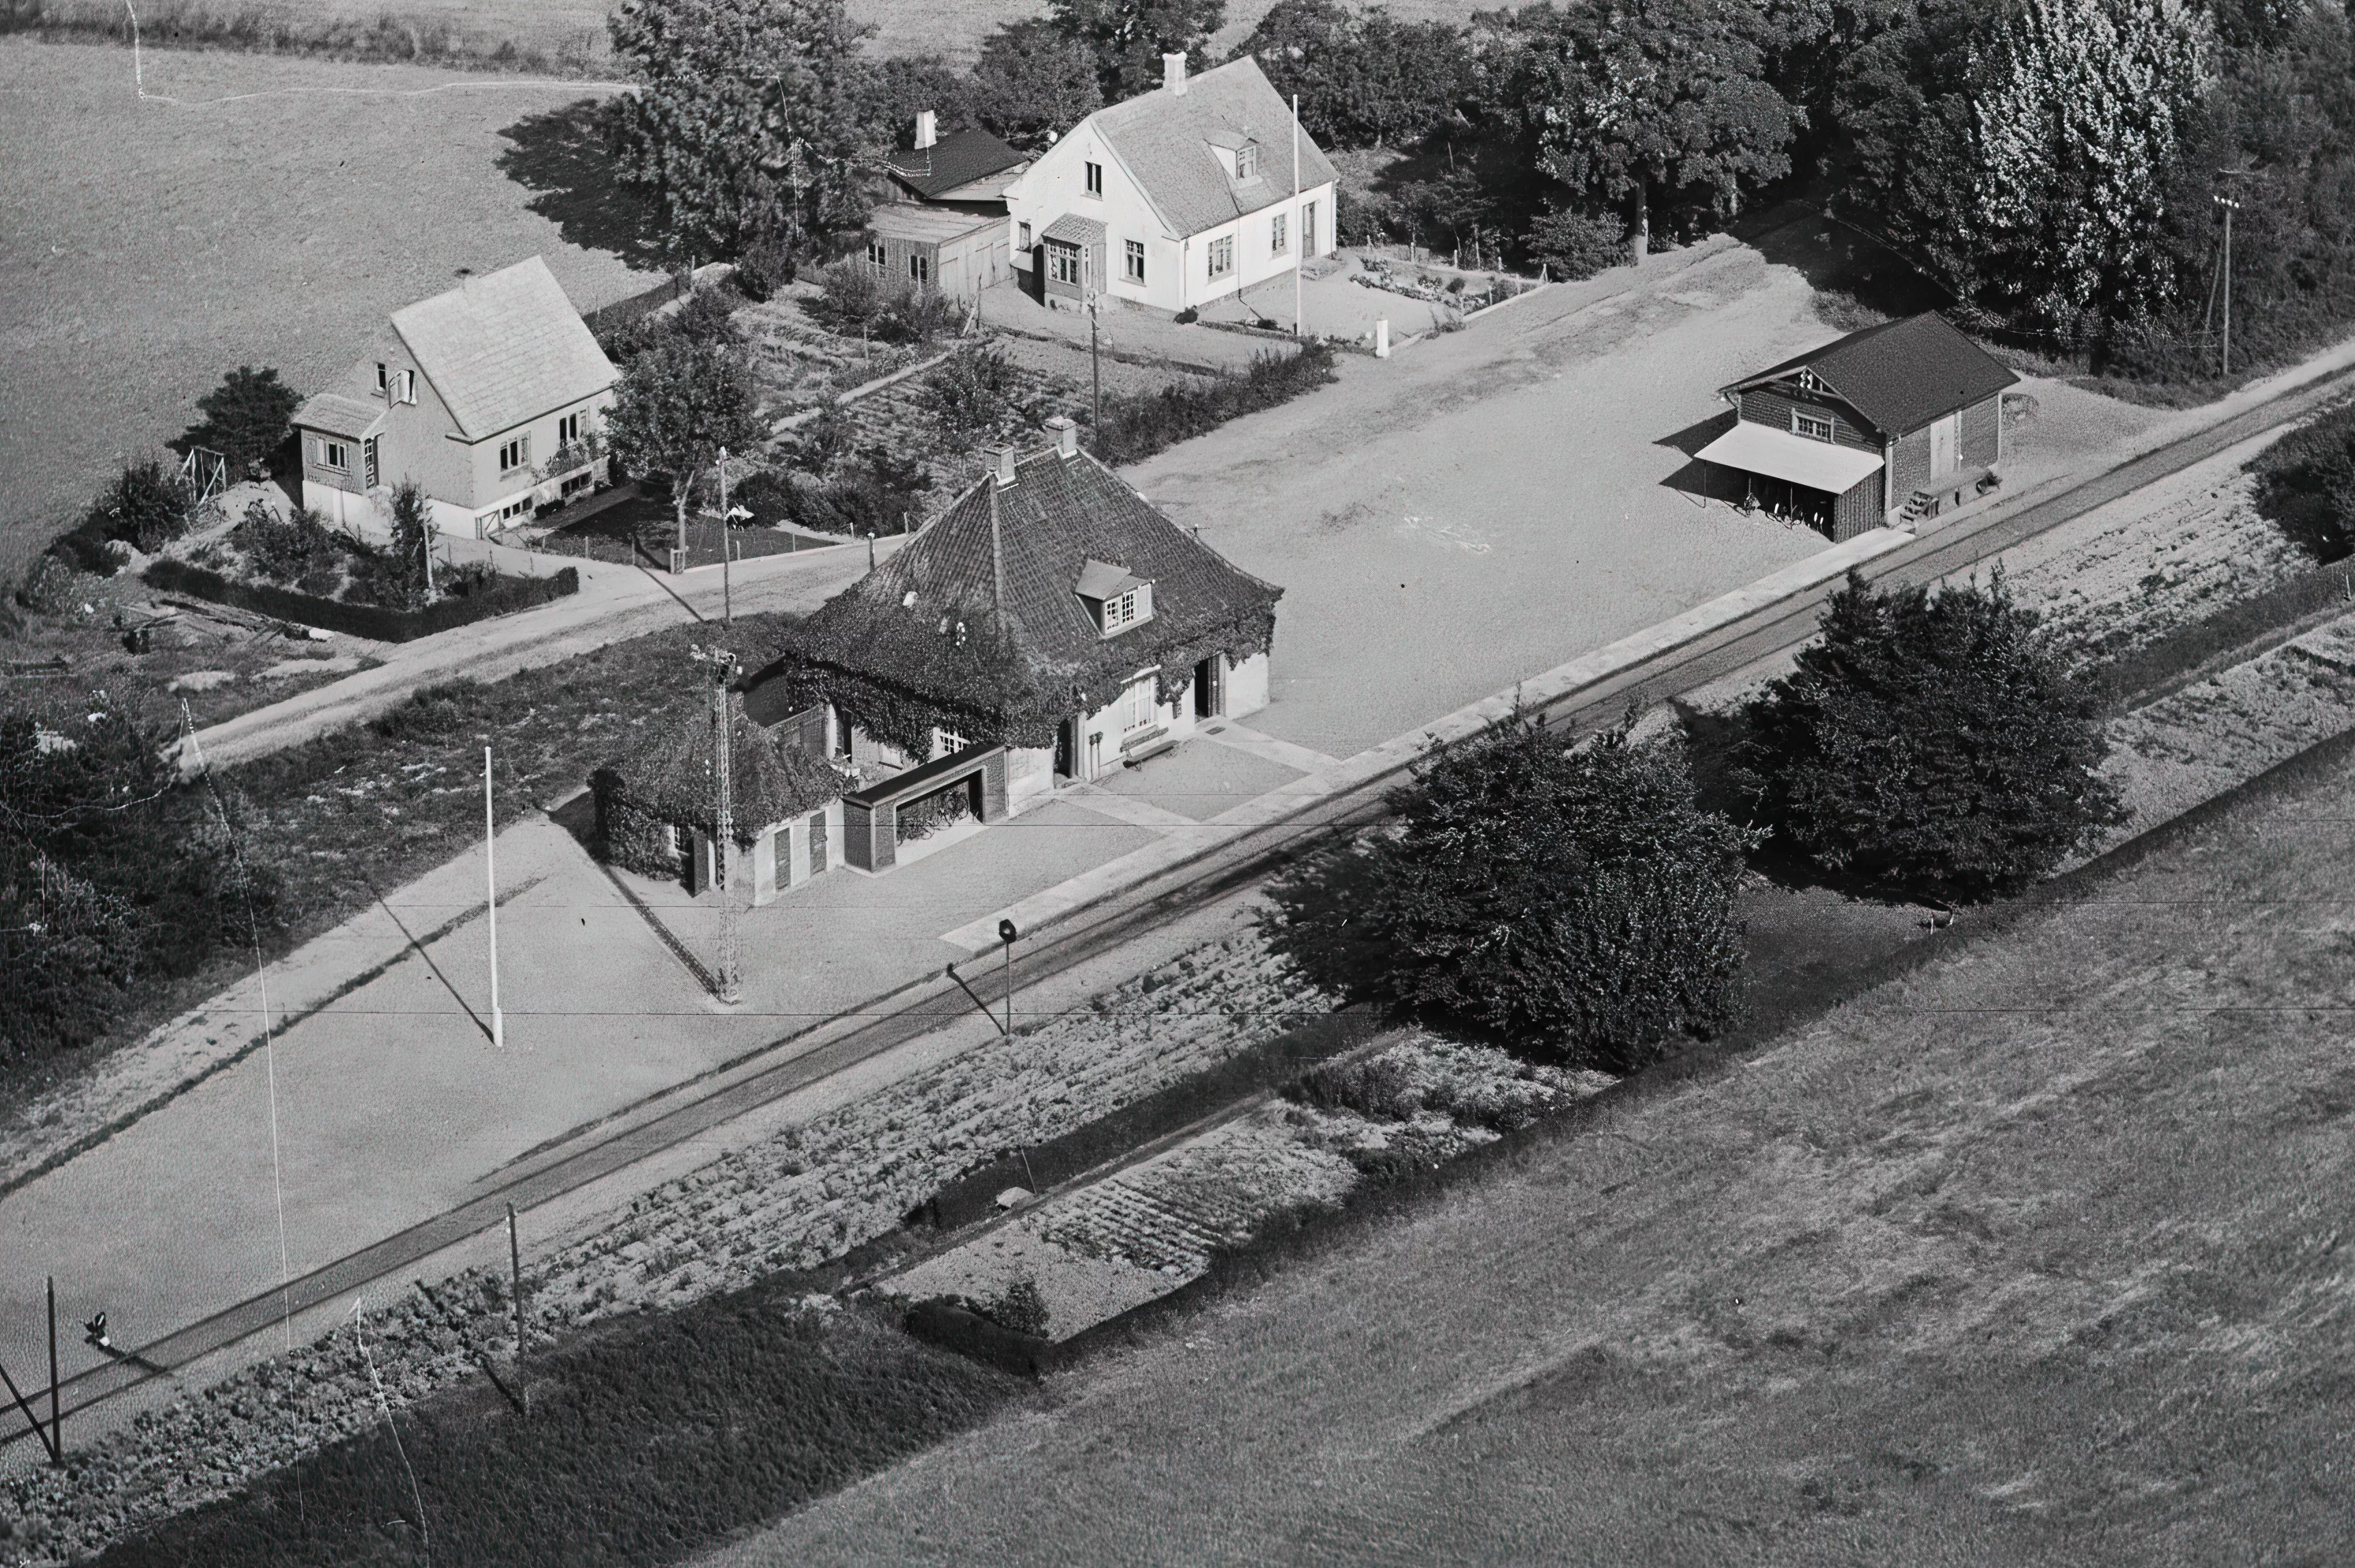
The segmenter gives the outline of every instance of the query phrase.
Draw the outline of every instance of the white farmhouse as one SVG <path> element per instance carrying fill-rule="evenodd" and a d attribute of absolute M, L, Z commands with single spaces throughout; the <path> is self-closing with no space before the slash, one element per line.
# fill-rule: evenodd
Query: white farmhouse
<path fill-rule="evenodd" d="M 1006 188 L 1014 265 L 1029 273 L 1032 292 L 1052 305 L 1079 305 L 1092 294 L 1172 312 L 1191 308 L 1293 271 L 1305 256 L 1329 254 L 1335 245 L 1334 169 L 1311 137 L 1296 130 L 1291 110 L 1250 56 L 1188 79 L 1184 53 L 1165 55 L 1162 88 L 1097 112 L 1062 136 Z"/>

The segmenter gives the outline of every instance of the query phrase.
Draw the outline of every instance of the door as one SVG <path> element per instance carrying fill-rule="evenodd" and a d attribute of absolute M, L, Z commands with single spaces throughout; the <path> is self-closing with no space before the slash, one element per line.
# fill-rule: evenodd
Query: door
<path fill-rule="evenodd" d="M 1944 416 L 1930 426 L 1931 446 L 1931 476 L 1934 479 L 1942 478 L 1955 472 L 1958 462 L 1959 412 Z"/>
<path fill-rule="evenodd" d="M 1076 720 L 1067 719 L 1057 727 L 1053 772 L 1068 778 L 1077 777 Z"/>
<path fill-rule="evenodd" d="M 1221 656 L 1215 655 L 1197 664 L 1193 684 L 1195 717 L 1199 720 L 1205 720 L 1218 716 L 1222 707 L 1222 695 L 1218 688 L 1219 677 L 1223 660 Z"/>
<path fill-rule="evenodd" d="M 1102 773 L 1103 737 L 1102 732 L 1092 732 L 1088 736 L 1087 752 L 1086 779 L 1092 780 Z"/>

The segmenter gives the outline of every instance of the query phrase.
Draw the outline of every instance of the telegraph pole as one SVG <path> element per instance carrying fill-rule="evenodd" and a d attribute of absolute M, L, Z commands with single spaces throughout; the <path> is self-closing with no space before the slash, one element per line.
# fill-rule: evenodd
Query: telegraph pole
<path fill-rule="evenodd" d="M 2229 379 L 2232 293 L 2232 215 L 2242 206 L 2237 199 L 2220 193 L 2211 198 L 2223 212 L 2223 265 L 2221 361 L 2222 377 Z"/>
<path fill-rule="evenodd" d="M 1295 337 L 1305 338 L 1303 272 L 1312 237 L 1302 232 L 1301 213 L 1298 198 L 1300 192 L 1300 136 L 1298 98 L 1295 92 L 1292 98 L 1292 140 L 1293 191 L 1292 210 L 1288 221 L 1295 230 L 1294 240 L 1295 294 Z"/>
<path fill-rule="evenodd" d="M 723 446 L 719 449 L 717 464 L 721 529 L 719 537 L 723 571 L 723 624 L 732 627 L 732 590 L 730 580 L 732 549 L 730 546 L 730 521 L 727 493 L 726 464 L 729 456 L 727 448 Z"/>
<path fill-rule="evenodd" d="M 1101 440 L 1102 398 L 1100 358 L 1098 341 L 1098 299 L 1092 290 L 1087 302 L 1091 330 L 1091 355 L 1093 413 L 1092 428 L 1100 444 Z"/>

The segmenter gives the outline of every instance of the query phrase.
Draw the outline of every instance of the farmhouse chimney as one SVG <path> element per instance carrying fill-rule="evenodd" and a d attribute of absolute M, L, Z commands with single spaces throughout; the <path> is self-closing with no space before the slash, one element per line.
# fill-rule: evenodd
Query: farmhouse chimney
<path fill-rule="evenodd" d="M 1164 87 L 1175 96 L 1183 96 L 1187 91 L 1187 54 L 1183 51 L 1165 53 L 1161 57 L 1164 69 Z"/>
<path fill-rule="evenodd" d="M 1016 449 L 1009 444 L 992 447 L 988 455 L 991 473 L 998 488 L 1011 487 L 1016 482 Z"/>
<path fill-rule="evenodd" d="M 1045 427 L 1054 439 L 1056 454 L 1067 461 L 1074 459 L 1079 452 L 1076 422 L 1067 416 L 1056 415 L 1045 421 Z"/>
<path fill-rule="evenodd" d="M 932 148 L 937 141 L 935 111 L 929 109 L 918 112 L 916 117 L 913 146 L 917 151 Z"/>

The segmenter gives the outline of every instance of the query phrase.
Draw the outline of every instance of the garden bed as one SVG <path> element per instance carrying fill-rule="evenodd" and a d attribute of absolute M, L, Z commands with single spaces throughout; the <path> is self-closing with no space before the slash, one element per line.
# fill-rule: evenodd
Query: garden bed
<path fill-rule="evenodd" d="M 568 567 L 544 578 L 497 577 L 484 585 L 468 579 L 472 590 L 410 611 L 330 599 L 261 582 L 232 581 L 206 569 L 166 558 L 152 561 L 141 576 L 149 585 L 283 621 L 387 643 L 407 642 L 504 614 L 535 607 L 579 592 L 579 571 Z"/>

